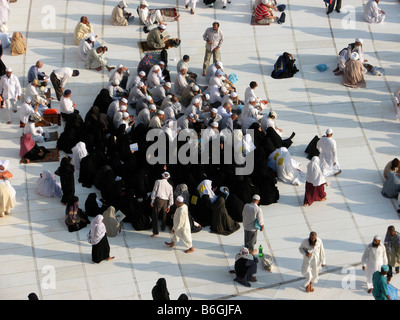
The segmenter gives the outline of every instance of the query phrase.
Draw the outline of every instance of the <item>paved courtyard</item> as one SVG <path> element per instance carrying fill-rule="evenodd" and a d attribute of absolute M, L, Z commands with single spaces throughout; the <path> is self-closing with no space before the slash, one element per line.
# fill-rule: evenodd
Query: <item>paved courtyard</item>
<path fill-rule="evenodd" d="M 185 10 L 183 0 L 149 1 L 150 8 L 177 7 L 181 15 L 179 22 L 169 22 L 168 33 L 183 40 L 180 47 L 168 50 L 169 66 L 173 79 L 176 74 L 176 63 L 185 53 L 191 56 L 191 69 L 200 74 L 204 52 L 203 32 L 214 21 L 219 21 L 225 38 L 221 53 L 225 71 L 237 74 L 239 80 L 236 86 L 241 98 L 250 81 L 258 81 L 257 95 L 269 101 L 268 107 L 278 112 L 277 124 L 288 134 L 297 132 L 289 152 L 306 170 L 308 160 L 303 150 L 316 134 L 322 135 L 328 127 L 333 128 L 343 174 L 328 178 L 327 201 L 303 208 L 304 185 L 295 186 L 279 181 L 280 198 L 278 203 L 262 207 L 266 228 L 258 237 L 258 242 L 274 259 L 274 269 L 271 273 L 259 268 L 256 282 L 249 288 L 238 285 L 228 271 L 232 268 L 235 255 L 243 244 L 243 227 L 228 237 L 209 233 L 209 227 L 193 235 L 194 253 L 185 255 L 181 242 L 172 250 L 163 244 L 172 236 L 167 230 L 154 239 L 150 237 L 151 231 L 135 231 L 130 224 L 124 224 L 122 234 L 109 239 L 114 260 L 97 264 L 91 262 L 91 248 L 86 239 L 88 228 L 69 234 L 64 222 L 64 207 L 57 198 L 48 199 L 35 193 L 36 182 L 42 170 L 56 171 L 59 162 L 20 164 L 19 160 L 19 113 L 13 114 L 13 123 L 7 126 L 5 112 L 0 112 L 0 157 L 11 161 L 9 169 L 14 175 L 11 181 L 17 192 L 16 205 L 11 214 L 0 219 L 0 296 L 5 300 L 25 300 L 30 292 L 35 292 L 41 300 L 91 300 L 114 299 L 144 300 L 151 299 L 151 290 L 158 278 L 165 277 L 172 301 L 185 292 L 193 300 L 237 299 L 348 300 L 374 300 L 366 291 L 365 276 L 361 269 L 361 255 L 376 233 L 384 237 L 389 224 L 400 230 L 397 201 L 381 197 L 384 165 L 400 154 L 400 129 L 392 94 L 400 84 L 399 24 L 400 6 L 398 0 L 383 0 L 378 4 L 388 15 L 382 25 L 369 25 L 362 20 L 363 0 L 345 0 L 341 13 L 334 12 L 327 18 L 322 0 L 282 1 L 286 6 L 286 21 L 283 25 L 255 26 L 250 25 L 252 0 L 234 0 L 223 10 L 220 0 L 211 9 L 199 1 L 195 16 Z M 19 0 L 11 5 L 9 32 L 19 31 L 27 37 L 27 55 L 12 57 L 8 48 L 1 57 L 26 88 L 28 68 L 40 59 L 44 62 L 43 70 L 48 74 L 56 68 L 67 66 L 79 69 L 81 74 L 67 83 L 83 116 L 91 106 L 96 96 L 108 81 L 109 73 L 85 70 L 73 40 L 73 31 L 81 16 L 87 15 L 99 38 L 109 49 L 107 56 L 112 65 L 124 64 L 134 74 L 141 57 L 137 42 L 146 38 L 139 24 L 136 11 L 138 0 L 133 1 L 128 9 L 136 17 L 129 27 L 113 27 L 109 21 L 111 11 L 118 1 L 102 0 Z M 370 64 L 386 69 L 383 76 L 366 75 L 367 89 L 350 89 L 341 84 L 342 78 L 332 74 L 338 52 L 357 37 L 362 37 L 365 57 Z M 300 243 L 311 231 L 316 231 L 325 244 L 327 262 L 313 293 L 304 293 L 301 269 L 302 257 L 298 250 Z M 274 80 L 270 76 L 275 60 L 285 51 L 292 53 L 300 71 L 292 79 Z M 97 189 L 84 188 L 76 181 L 76 193 L 82 199 Z M 319 72 L 315 66 L 321 63 L 328 64 L 328 71 Z M 400 274 L 392 279 L 393 286 L 400 287 Z M 48 278 L 55 274 L 55 287 L 49 286 Z M 55 141 L 43 144 L 48 147 L 55 147 Z"/>

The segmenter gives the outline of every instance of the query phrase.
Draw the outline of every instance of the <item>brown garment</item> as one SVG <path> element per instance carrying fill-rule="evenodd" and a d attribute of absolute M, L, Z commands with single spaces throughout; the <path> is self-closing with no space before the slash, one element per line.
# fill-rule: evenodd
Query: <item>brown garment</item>
<path fill-rule="evenodd" d="M 11 55 L 13 56 L 25 54 L 27 50 L 25 39 L 22 34 L 18 32 L 14 32 L 12 37 L 11 44 Z"/>
<path fill-rule="evenodd" d="M 366 83 L 364 79 L 364 68 L 361 61 L 359 60 L 351 60 L 351 59 L 346 62 L 344 70 L 344 74 L 343 85 L 354 88 L 362 88 L 366 87 Z"/>

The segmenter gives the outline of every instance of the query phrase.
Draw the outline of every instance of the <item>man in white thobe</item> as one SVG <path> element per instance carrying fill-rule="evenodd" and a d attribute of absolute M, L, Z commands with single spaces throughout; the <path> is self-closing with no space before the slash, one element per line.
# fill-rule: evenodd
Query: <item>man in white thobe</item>
<path fill-rule="evenodd" d="M 95 48 L 95 42 L 96 40 L 94 36 L 90 36 L 90 37 L 82 39 L 79 46 L 79 55 L 82 60 L 86 62 L 87 55 L 91 49 Z"/>
<path fill-rule="evenodd" d="M 108 49 L 107 47 L 103 47 L 101 46 L 97 48 L 92 48 L 88 53 L 86 59 L 86 68 L 89 69 L 94 69 L 98 71 L 102 70 L 103 68 L 107 68 L 108 72 L 114 69 L 116 67 L 112 67 L 108 66 L 108 61 L 104 56 Z"/>
<path fill-rule="evenodd" d="M 184 200 L 182 196 L 177 196 L 175 203 L 177 208 L 173 216 L 173 229 L 172 227 L 173 236 L 170 242 L 165 242 L 166 245 L 172 248 L 180 239 L 188 249 L 183 252 L 188 253 L 195 251 L 194 250 L 192 243 L 191 229 L 190 225 L 188 208 L 186 204 L 184 204 Z"/>
<path fill-rule="evenodd" d="M 161 10 L 152 10 L 150 14 L 150 12 L 147 1 L 143 0 L 141 0 L 139 5 L 138 12 L 139 17 L 142 24 L 146 26 L 148 31 L 149 31 L 161 24 L 162 20 L 162 15 L 160 11 Z"/>
<path fill-rule="evenodd" d="M 308 238 L 304 239 L 301 244 L 299 248 L 299 252 L 303 255 L 302 273 L 305 278 L 304 288 L 305 287 L 307 292 L 312 292 L 315 290 L 312 286 L 313 283 L 317 283 L 319 279 L 319 272 L 321 268 L 325 266 L 326 263 L 325 252 L 322 240 L 318 238 L 316 232 L 311 232 Z"/>
<path fill-rule="evenodd" d="M 321 137 L 317 144 L 317 148 L 320 153 L 319 158 L 320 156 L 320 164 L 322 172 L 324 176 L 337 175 L 341 173 L 341 171 L 337 156 L 337 150 L 336 141 L 332 138 L 333 130 L 329 127 L 326 131 L 326 135 Z"/>
<path fill-rule="evenodd" d="M 178 74 L 175 79 L 174 86 L 174 91 L 178 96 L 182 95 L 184 91 L 188 86 L 189 85 L 187 79 L 187 70 L 186 68 L 182 68 Z"/>
<path fill-rule="evenodd" d="M 4 106 L 7 112 L 8 119 L 7 124 L 11 124 L 11 110 L 12 108 L 15 114 L 17 110 L 16 100 L 20 101 L 22 92 L 21 87 L 19 80 L 16 76 L 12 74 L 12 68 L 6 68 L 6 74 L 1 77 L 0 82 L 0 96 L 4 101 Z"/>
<path fill-rule="evenodd" d="M 381 238 L 379 235 L 375 235 L 372 243 L 371 243 L 366 247 L 362 257 L 362 270 L 366 272 L 367 284 L 368 293 L 371 293 L 373 289 L 373 283 L 372 278 L 375 271 L 380 271 L 382 265 L 387 265 L 388 261 L 385 246 L 381 242 Z"/>
<path fill-rule="evenodd" d="M 378 7 L 378 4 L 380 0 L 370 0 L 365 4 L 364 9 L 364 20 L 368 22 L 369 23 L 382 23 L 385 19 L 385 12 Z"/>

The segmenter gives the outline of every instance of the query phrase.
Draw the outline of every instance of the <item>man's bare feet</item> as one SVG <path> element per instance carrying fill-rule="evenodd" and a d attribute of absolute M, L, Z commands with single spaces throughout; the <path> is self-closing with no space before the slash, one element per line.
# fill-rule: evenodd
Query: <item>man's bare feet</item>
<path fill-rule="evenodd" d="M 174 242 L 172 241 L 170 242 L 165 242 L 165 244 L 171 248 L 174 246 Z"/>
<path fill-rule="evenodd" d="M 108 261 L 112 260 L 116 257 L 108 257 L 107 260 Z"/>
<path fill-rule="evenodd" d="M 150 236 L 153 238 L 157 236 L 159 234 L 154 234 L 154 233 Z"/>

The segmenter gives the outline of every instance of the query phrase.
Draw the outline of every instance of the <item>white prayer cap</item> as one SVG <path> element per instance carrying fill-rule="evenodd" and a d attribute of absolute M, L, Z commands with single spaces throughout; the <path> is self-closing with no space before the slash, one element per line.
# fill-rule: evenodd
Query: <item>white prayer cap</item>
<path fill-rule="evenodd" d="M 117 67 L 117 69 L 118 69 L 125 67 L 121 64 L 120 63 Z"/>
<path fill-rule="evenodd" d="M 141 81 L 139 82 L 138 82 L 137 86 L 138 88 L 142 88 L 144 85 L 145 84 Z"/>
<path fill-rule="evenodd" d="M 228 92 L 228 89 L 224 86 L 221 87 L 221 92 L 223 93 Z"/>
<path fill-rule="evenodd" d="M 146 0 L 141 0 L 140 3 L 140 5 L 143 5 L 148 6 L 148 4 Z"/>
<path fill-rule="evenodd" d="M 122 105 L 120 108 L 121 111 L 126 111 L 127 109 L 127 105 Z"/>
<path fill-rule="evenodd" d="M 253 195 L 252 199 L 255 200 L 260 200 L 260 196 L 258 194 L 254 194 L 256 195 Z"/>
<path fill-rule="evenodd" d="M 275 111 L 271 111 L 269 114 L 269 117 L 273 117 L 277 118 L 278 116 L 276 112 Z"/>
<path fill-rule="evenodd" d="M 127 104 L 128 102 L 128 100 L 126 98 L 122 98 L 121 101 L 122 103 Z"/>
<path fill-rule="evenodd" d="M 195 119 L 195 115 L 192 113 L 190 113 L 188 117 L 191 119 Z"/>
<path fill-rule="evenodd" d="M 116 78 L 113 82 L 113 86 L 114 85 L 118 86 L 120 83 L 121 82 L 117 79 Z"/>
<path fill-rule="evenodd" d="M 249 98 L 249 102 L 253 102 L 257 100 L 255 99 L 257 98 L 251 97 Z"/>
<path fill-rule="evenodd" d="M 166 127 L 168 128 L 172 128 L 174 123 L 175 122 L 171 119 L 169 119 L 165 124 Z"/>
<path fill-rule="evenodd" d="M 192 90 L 193 91 L 199 91 L 199 87 L 197 85 L 193 85 Z"/>
<path fill-rule="evenodd" d="M 140 71 L 139 74 L 141 76 L 146 76 L 146 73 L 144 71 Z"/>
<path fill-rule="evenodd" d="M 268 2 L 268 0 L 262 0 L 262 2 L 263 4 L 267 4 Z"/>
<path fill-rule="evenodd" d="M 164 115 L 164 111 L 162 110 L 158 110 L 158 114 L 163 115 Z"/>
<path fill-rule="evenodd" d="M 215 73 L 216 76 L 223 76 L 224 75 L 223 70 L 222 72 L 219 68 Z"/>
<path fill-rule="evenodd" d="M 165 65 L 165 62 L 161 60 L 157 63 L 160 65 Z"/>
<path fill-rule="evenodd" d="M 31 103 L 32 102 L 32 98 L 29 96 L 30 97 L 26 97 L 25 102 L 27 103 Z"/>
<path fill-rule="evenodd" d="M 375 235 L 374 238 L 374 240 L 381 240 L 381 236 L 377 235 Z"/>
<path fill-rule="evenodd" d="M 210 96 L 207 92 L 205 95 L 204 93 L 204 96 L 207 101 L 210 100 Z"/>
<path fill-rule="evenodd" d="M 220 61 L 219 61 L 215 63 L 215 65 L 220 67 L 222 70 L 223 66 L 223 63 Z"/>
<path fill-rule="evenodd" d="M 177 202 L 182 203 L 184 202 L 184 198 L 182 196 L 178 196 L 176 199 Z"/>
<path fill-rule="evenodd" d="M 211 123 L 212 128 L 213 127 L 218 128 L 218 122 L 215 122 L 215 121 Z"/>
<path fill-rule="evenodd" d="M 12 72 L 12 70 L 9 66 L 7 69 L 6 67 L 6 72 Z"/>
<path fill-rule="evenodd" d="M 153 70 L 154 71 L 159 71 L 160 69 L 159 65 L 154 65 Z"/>
<path fill-rule="evenodd" d="M 169 178 L 170 176 L 171 175 L 167 172 L 163 172 L 165 173 L 162 173 L 162 177 L 165 178 Z"/>
<path fill-rule="evenodd" d="M 152 97 L 148 95 L 146 96 L 145 97 L 145 98 L 148 102 L 153 101 Z"/>
<path fill-rule="evenodd" d="M 125 118 L 129 117 L 129 113 L 128 112 L 124 112 L 123 115 L 124 120 Z"/>
<path fill-rule="evenodd" d="M 160 29 L 165 30 L 166 29 L 166 25 L 162 24 L 158 27 L 160 27 Z"/>
<path fill-rule="evenodd" d="M 327 136 L 328 134 L 332 134 L 333 132 L 334 131 L 330 128 L 329 127 L 326 131 Z"/>
<path fill-rule="evenodd" d="M 363 44 L 363 40 L 360 38 L 356 38 L 355 41 L 357 43 L 359 43 Z"/>
<path fill-rule="evenodd" d="M 157 110 L 157 108 L 155 104 L 151 104 L 148 106 L 150 110 Z"/>
<path fill-rule="evenodd" d="M 233 92 L 229 95 L 233 98 L 235 98 L 239 95 L 235 92 Z"/>
<path fill-rule="evenodd" d="M 211 111 L 213 113 L 218 113 L 218 109 L 214 108 L 212 108 Z"/>
<path fill-rule="evenodd" d="M 94 36 L 90 36 L 89 40 L 92 42 L 95 42 L 96 40 L 96 38 Z"/>
<path fill-rule="evenodd" d="M 122 7 L 127 7 L 130 5 L 125 1 L 127 0 L 123 0 L 119 2 L 119 6 Z"/>
<path fill-rule="evenodd" d="M 167 82 L 164 84 L 167 88 L 171 88 L 172 86 L 171 82 Z"/>
<path fill-rule="evenodd" d="M 359 60 L 359 54 L 357 52 L 353 52 L 350 57 L 352 61 L 353 60 Z"/>
<path fill-rule="evenodd" d="M 196 97 L 193 101 L 194 106 L 195 105 L 202 102 L 201 98 L 200 97 Z"/>

